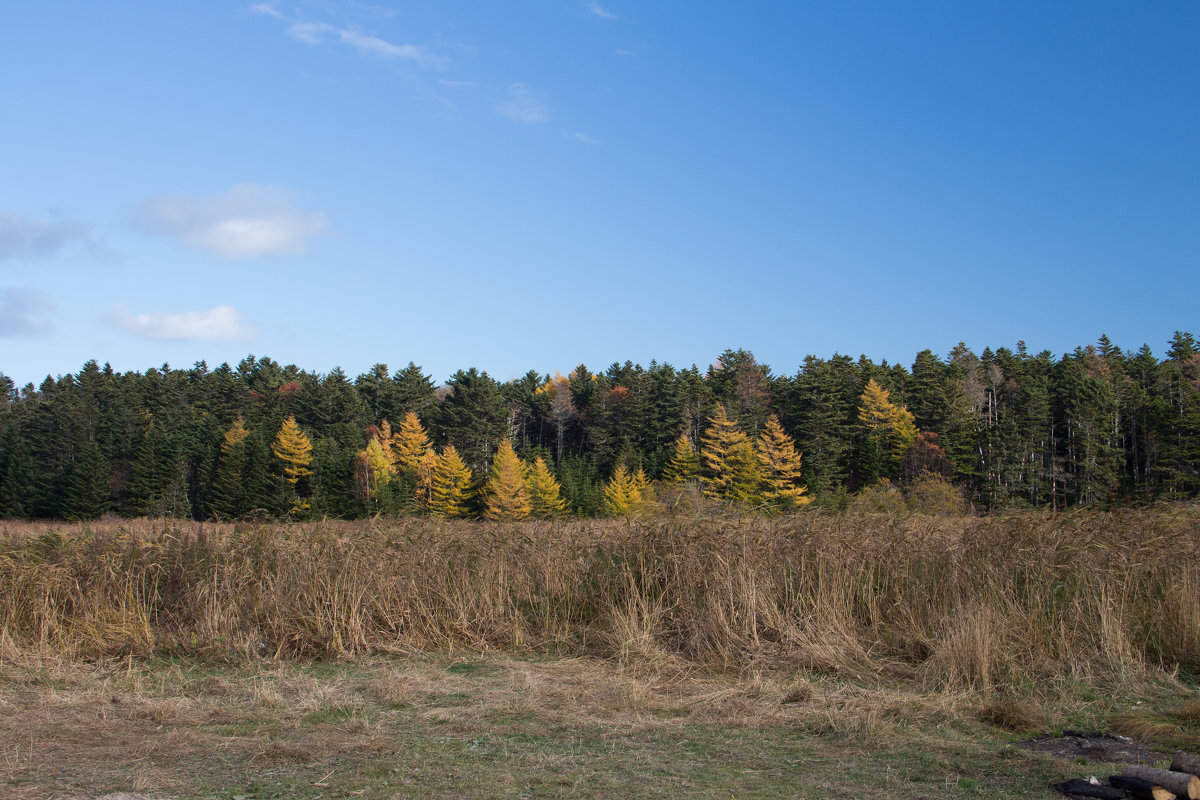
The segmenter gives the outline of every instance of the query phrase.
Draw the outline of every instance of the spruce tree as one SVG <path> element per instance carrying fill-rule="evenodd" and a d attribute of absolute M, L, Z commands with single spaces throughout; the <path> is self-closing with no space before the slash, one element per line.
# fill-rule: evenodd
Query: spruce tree
<path fill-rule="evenodd" d="M 109 466 L 103 457 L 97 444 L 93 439 L 87 438 L 80 445 L 77 458 L 67 478 L 63 506 L 63 516 L 68 519 L 83 520 L 94 519 L 109 510 Z"/>
<path fill-rule="evenodd" d="M 216 471 L 211 492 L 210 506 L 220 519 L 234 519 L 242 516 L 250 510 L 246 501 L 248 492 L 244 484 L 244 474 L 247 458 L 246 440 L 250 434 L 239 414 L 222 438 Z"/>

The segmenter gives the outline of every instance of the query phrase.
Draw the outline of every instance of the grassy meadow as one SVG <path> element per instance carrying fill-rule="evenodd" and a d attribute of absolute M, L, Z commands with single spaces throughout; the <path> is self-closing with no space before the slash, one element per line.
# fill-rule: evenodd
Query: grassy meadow
<path fill-rule="evenodd" d="M 1047 781 L 1106 768 L 1029 753 L 1018 744 L 1037 732 L 1076 727 L 1126 732 L 1155 747 L 1200 747 L 1200 507 L 1193 505 L 1107 512 L 1021 513 L 987 516 L 810 512 L 778 517 L 679 512 L 638 519 L 500 523 L 400 519 L 272 525 L 119 520 L 74 524 L 0 522 L 0 704 L 1 786 L 14 797 L 138 789 L 154 796 L 251 797 L 583 796 L 814 797 L 1048 796 Z"/>

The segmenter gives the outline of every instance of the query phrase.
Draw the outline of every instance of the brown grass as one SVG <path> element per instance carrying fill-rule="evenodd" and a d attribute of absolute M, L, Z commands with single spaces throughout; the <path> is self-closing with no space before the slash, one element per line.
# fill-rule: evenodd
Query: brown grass
<path fill-rule="evenodd" d="M 401 650 L 547 652 L 562 656 L 597 656 L 628 665 L 652 665 L 658 674 L 713 667 L 740 670 L 805 669 L 868 681 L 902 679 L 924 690 L 989 692 L 1054 680 L 1117 683 L 1200 670 L 1200 508 L 1194 506 L 1107 513 L 1021 514 L 994 518 L 803 513 L 783 518 L 668 516 L 632 521 L 578 520 L 513 524 L 407 519 L 261 526 L 115 520 L 92 524 L 0 523 L 0 660 L 182 654 L 203 658 L 342 657 Z"/>

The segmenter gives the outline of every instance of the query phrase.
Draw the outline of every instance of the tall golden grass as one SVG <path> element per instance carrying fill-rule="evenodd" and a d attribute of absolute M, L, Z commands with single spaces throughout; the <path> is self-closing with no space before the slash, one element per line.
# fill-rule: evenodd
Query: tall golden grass
<path fill-rule="evenodd" d="M 0 657 L 51 655 L 79 659 L 125 654 L 183 653 L 209 657 L 338 657 L 400 649 L 504 649 L 691 663 L 724 668 L 796 667 L 865 679 L 905 679 L 933 689 L 993 689 L 1058 679 L 1111 682 L 1200 669 L 1200 506 L 1111 512 L 1029 513 L 986 517 L 802 513 L 786 517 L 677 515 L 627 521 L 579 520 L 510 524 L 409 519 L 279 525 L 223 525 L 141 520 L 78 524 L 0 523 Z"/>

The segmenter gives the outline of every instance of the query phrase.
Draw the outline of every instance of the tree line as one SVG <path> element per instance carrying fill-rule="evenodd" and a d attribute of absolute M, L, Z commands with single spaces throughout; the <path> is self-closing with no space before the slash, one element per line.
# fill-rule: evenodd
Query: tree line
<path fill-rule="evenodd" d="M 847 356 L 807 357 L 796 373 L 776 375 L 746 350 L 727 350 L 707 369 L 615 363 L 598 373 L 581 364 L 567 375 L 531 372 L 503 383 L 474 368 L 457 371 L 440 387 L 413 362 L 393 373 L 384 363 L 351 380 L 340 368 L 321 374 L 250 355 L 237 364 L 120 373 L 89 360 L 79 372 L 20 387 L 0 372 L 0 516 L 12 518 L 90 518 L 107 512 L 209 518 L 308 516 L 357 517 L 389 512 L 513 518 L 529 515 L 626 513 L 652 501 L 655 482 L 696 483 L 713 498 L 755 507 L 843 504 L 853 492 L 887 481 L 902 485 L 933 474 L 952 482 L 979 508 L 1105 506 L 1195 497 L 1200 490 L 1200 348 L 1191 333 L 1175 332 L 1161 360 L 1146 346 L 1126 352 L 1106 338 L 1058 357 L 1018 346 L 975 353 L 961 342 L 944 358 L 924 349 L 909 367 Z"/>

